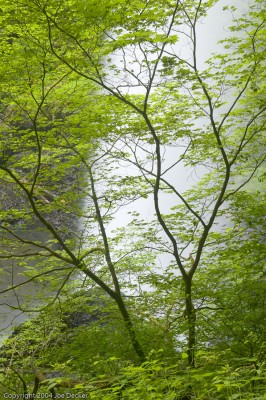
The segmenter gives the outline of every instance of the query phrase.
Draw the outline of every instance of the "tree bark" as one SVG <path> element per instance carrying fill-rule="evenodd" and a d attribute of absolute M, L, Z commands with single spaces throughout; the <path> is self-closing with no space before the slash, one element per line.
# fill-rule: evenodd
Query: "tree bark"
<path fill-rule="evenodd" d="M 188 328 L 187 347 L 188 363 L 190 367 L 194 367 L 195 365 L 195 356 L 196 334 L 195 330 L 196 331 L 195 327 L 196 323 L 196 318 L 195 309 L 192 300 L 192 279 L 188 276 L 185 280 L 185 294 L 186 314 L 188 322 Z"/>
<path fill-rule="evenodd" d="M 114 265 L 112 261 L 110 249 L 107 235 L 104 223 L 99 204 L 95 186 L 94 179 L 92 172 L 92 168 L 90 166 L 89 172 L 92 194 L 92 200 L 93 200 L 99 226 L 103 241 L 105 252 L 105 259 L 113 281 L 114 289 L 110 292 L 110 296 L 116 301 L 118 307 L 121 314 L 127 330 L 133 347 L 141 362 L 145 362 L 145 356 L 140 343 L 137 338 L 136 332 L 131 319 L 125 303 L 122 296 L 120 285 Z"/>
<path fill-rule="evenodd" d="M 121 314 L 130 338 L 133 347 L 141 362 L 144 362 L 146 358 L 138 339 L 137 338 L 135 330 L 131 319 L 126 306 L 123 299 L 119 294 L 115 300 L 117 304 Z"/>

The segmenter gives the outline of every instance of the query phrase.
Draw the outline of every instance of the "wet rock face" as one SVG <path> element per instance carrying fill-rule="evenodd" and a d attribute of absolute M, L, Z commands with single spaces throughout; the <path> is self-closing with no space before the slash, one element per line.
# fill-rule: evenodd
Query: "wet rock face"
<path fill-rule="evenodd" d="M 88 326 L 92 323 L 99 321 L 102 326 L 108 323 L 103 319 L 110 314 L 104 309 L 106 305 L 105 301 L 101 299 L 97 299 L 88 297 L 88 295 L 84 294 L 81 298 L 83 298 L 82 307 L 83 309 L 80 310 L 76 308 L 75 310 L 64 313 L 64 317 L 63 320 L 68 328 L 77 328 L 83 326 Z"/>
<path fill-rule="evenodd" d="M 91 314 L 84 311 L 82 312 L 70 312 L 66 314 L 65 315 L 65 321 L 68 327 L 71 328 L 76 328 L 82 326 L 86 326 L 93 322 L 98 321 L 99 319 L 99 313 L 97 313 Z"/>
<path fill-rule="evenodd" d="M 63 239 L 67 239 L 73 237 L 77 232 L 79 224 L 79 219 L 75 212 L 76 211 L 73 206 L 73 212 L 71 212 L 72 205 L 67 203 L 66 207 L 62 202 L 62 208 L 57 205 L 53 208 L 53 205 L 60 196 L 61 191 L 67 193 L 75 190 L 74 183 L 80 179 L 80 172 L 75 169 L 72 171 L 68 171 L 69 175 L 73 173 L 73 176 L 65 176 L 61 182 L 57 183 L 52 189 L 46 190 L 42 188 L 42 193 L 37 190 L 33 198 L 39 212 L 61 235 Z M 2 215 L 0 217 L 0 223 L 6 224 L 12 228 L 19 229 L 23 225 L 33 224 L 37 227 L 44 227 L 34 214 L 29 203 L 29 201 L 25 193 L 19 188 L 17 184 L 6 182 L 0 179 L 0 184 L 1 188 L 0 195 L 0 211 L 2 211 Z"/>
<path fill-rule="evenodd" d="M 0 209 L 3 211 L 11 211 L 7 215 L 8 220 L 6 221 L 1 220 L 1 223 L 5 222 L 9 222 L 12 226 L 13 225 L 20 221 L 18 220 L 20 219 L 15 219 L 12 215 L 12 210 L 17 210 L 19 211 L 25 208 L 27 201 L 25 197 L 20 193 L 19 193 L 15 184 L 8 183 L 0 180 L 1 191 L 0 192 Z"/>
<path fill-rule="evenodd" d="M 27 126 L 27 121 L 22 121 L 19 125 L 15 124 L 14 129 L 16 133 L 7 131 L 0 140 L 0 222 L 12 228 L 17 228 L 28 223 L 43 226 L 33 211 L 31 201 L 33 201 L 38 211 L 60 234 L 63 239 L 72 238 L 79 226 L 77 211 L 82 202 L 81 194 L 77 202 L 77 195 L 80 191 L 80 187 L 84 174 L 80 163 L 75 163 L 73 151 L 65 149 L 59 152 L 59 147 L 48 144 L 42 151 L 42 159 L 37 171 L 38 151 L 35 135 L 31 136 L 28 134 L 24 136 L 29 129 L 33 130 L 33 126 Z M 35 179 L 34 189 L 29 200 L 26 191 L 30 190 Z M 11 172 L 18 180 L 17 182 L 10 174 Z M 53 127 L 45 127 L 48 131 Z M 38 176 L 34 175 L 38 171 Z M 19 148 L 17 142 L 21 145 Z"/>
<path fill-rule="evenodd" d="M 88 326 L 92 323 L 100 320 L 101 317 L 106 314 L 98 310 L 96 310 L 91 313 L 84 311 L 76 311 L 64 313 L 64 317 L 63 320 L 67 328 L 73 329 L 78 328 L 82 326 Z M 22 324 L 16 327 L 9 337 L 11 340 L 22 335 L 23 335 L 25 326 L 23 322 Z M 11 349 L 10 344 L 4 343 L 0 348 L 0 358 L 9 358 L 8 353 Z M 25 356 L 29 355 L 26 351 Z M 62 332 L 63 334 L 64 329 L 63 327 Z"/>

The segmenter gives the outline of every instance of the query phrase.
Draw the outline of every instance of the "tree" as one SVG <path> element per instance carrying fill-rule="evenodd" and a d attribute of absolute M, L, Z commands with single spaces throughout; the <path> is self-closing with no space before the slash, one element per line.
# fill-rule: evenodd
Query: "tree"
<path fill-rule="evenodd" d="M 263 92 L 265 20 L 262 1 L 254 1 L 248 15 L 238 19 L 232 29 L 234 35 L 224 42 L 227 52 L 212 57 L 203 69 L 198 66 L 198 25 L 216 1 L 135 2 L 115 1 L 87 2 L 65 0 L 61 2 L 32 0 L 18 3 L 3 1 L 2 22 L 8 25 L 7 33 L 1 33 L 3 58 L 11 67 L 8 71 L 2 67 L 2 76 L 12 82 L 12 88 L 2 83 L 4 132 L 1 178 L 7 186 L 13 185 L 24 195 L 25 205 L 20 209 L 12 210 L 12 218 L 23 219 L 30 213 L 51 235 L 51 242 L 45 243 L 26 239 L 14 231 L 8 210 L 3 212 L 5 223 L 1 225 L 4 239 L 15 251 L 4 251 L 3 258 L 25 259 L 25 252 L 18 250 L 17 243 L 34 246 L 34 253 L 27 249 L 26 258 L 40 259 L 44 268 L 39 273 L 35 267 L 27 281 L 58 272 L 57 296 L 71 274 L 78 270 L 103 289 L 117 304 L 135 351 L 141 360 L 145 359 L 144 349 L 140 342 L 123 292 L 137 288 L 138 284 L 147 283 L 153 296 L 147 293 L 136 299 L 137 307 L 152 303 L 153 314 L 148 317 L 156 319 L 161 309 L 168 329 L 174 319 L 184 316 L 186 321 L 188 365 L 195 366 L 197 299 L 192 286 L 199 269 L 209 267 L 210 247 L 219 249 L 233 238 L 239 228 L 239 218 L 228 233 L 221 225 L 225 218 L 232 221 L 234 199 L 243 194 L 244 186 L 255 178 L 265 159 L 263 144 L 265 105 Z M 109 232 L 108 224 L 120 208 L 136 201 L 140 198 L 153 198 L 155 217 L 147 226 L 132 207 L 132 219 L 127 229 L 118 229 L 115 235 Z M 61 210 L 74 214 L 84 222 L 85 231 L 78 231 L 78 238 L 63 236 L 63 228 L 57 228 L 51 219 L 51 212 Z M 203 175 L 190 190 L 182 191 L 175 178 L 181 165 Z M 69 183 L 63 192 L 55 187 L 72 174 L 75 164 L 83 174 L 76 186 Z M 161 252 L 170 257 L 161 274 L 156 272 L 156 259 Z M 56 193 L 51 201 L 47 200 L 46 186 L 52 184 Z M 133 170 L 120 176 L 119 165 Z M 77 196 L 82 200 L 77 208 Z M 5 291 L 16 290 L 13 285 Z M 180 298 L 180 286 L 184 294 Z"/>

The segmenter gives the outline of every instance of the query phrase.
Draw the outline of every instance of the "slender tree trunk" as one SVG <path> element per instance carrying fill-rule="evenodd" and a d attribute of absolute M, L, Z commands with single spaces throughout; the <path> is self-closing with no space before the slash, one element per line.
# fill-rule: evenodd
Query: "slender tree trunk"
<path fill-rule="evenodd" d="M 195 365 L 195 351 L 196 337 L 195 330 L 196 320 L 196 316 L 194 306 L 192 300 L 192 281 L 190 277 L 187 277 L 185 281 L 185 290 L 186 314 L 188 322 L 188 329 L 187 348 L 188 362 L 190 367 L 194 367 Z"/>
<path fill-rule="evenodd" d="M 126 306 L 122 298 L 119 294 L 115 300 L 117 304 L 121 314 L 130 338 L 133 347 L 141 362 L 144 362 L 146 358 L 138 339 L 131 319 Z"/>
<path fill-rule="evenodd" d="M 115 267 L 112 261 L 110 249 L 107 235 L 97 196 L 92 169 L 90 166 L 89 169 L 90 178 L 92 193 L 92 197 L 94 204 L 98 222 L 102 237 L 105 251 L 105 257 L 106 263 L 110 272 L 115 290 L 111 290 L 110 293 L 111 297 L 116 301 L 124 322 L 134 349 L 136 353 L 142 362 L 146 361 L 145 360 L 145 356 L 140 343 L 137 338 L 136 332 L 125 303 L 122 296 L 121 291 L 120 284 L 117 275 Z"/>

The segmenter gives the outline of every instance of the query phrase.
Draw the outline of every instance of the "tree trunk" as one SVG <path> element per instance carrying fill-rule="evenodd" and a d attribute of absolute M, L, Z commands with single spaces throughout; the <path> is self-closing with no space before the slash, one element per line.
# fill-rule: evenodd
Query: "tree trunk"
<path fill-rule="evenodd" d="M 117 304 L 121 314 L 130 338 L 133 347 L 141 362 L 144 362 L 146 358 L 138 339 L 137 338 L 135 330 L 129 314 L 125 304 L 122 297 L 118 294 L 115 300 Z"/>
<path fill-rule="evenodd" d="M 189 277 L 187 277 L 185 283 L 185 287 L 186 309 L 186 314 L 188 322 L 188 327 L 187 348 L 188 362 L 190 367 L 194 367 L 195 365 L 195 352 L 196 336 L 195 331 L 196 317 L 195 310 L 193 305 L 191 293 L 192 285 L 192 279 Z"/>
<path fill-rule="evenodd" d="M 102 237 L 105 251 L 105 257 L 106 263 L 110 272 L 115 290 L 108 290 L 109 295 L 115 300 L 121 313 L 123 319 L 134 349 L 136 353 L 142 362 L 146 361 L 145 360 L 145 356 L 141 346 L 137 338 L 135 330 L 126 306 L 122 297 L 121 292 L 120 285 L 114 265 L 112 261 L 111 256 L 108 239 L 97 195 L 95 185 L 94 179 L 91 167 L 89 165 L 88 169 L 90 177 L 91 187 L 92 193 L 92 197 L 94 204 L 98 222 Z"/>

